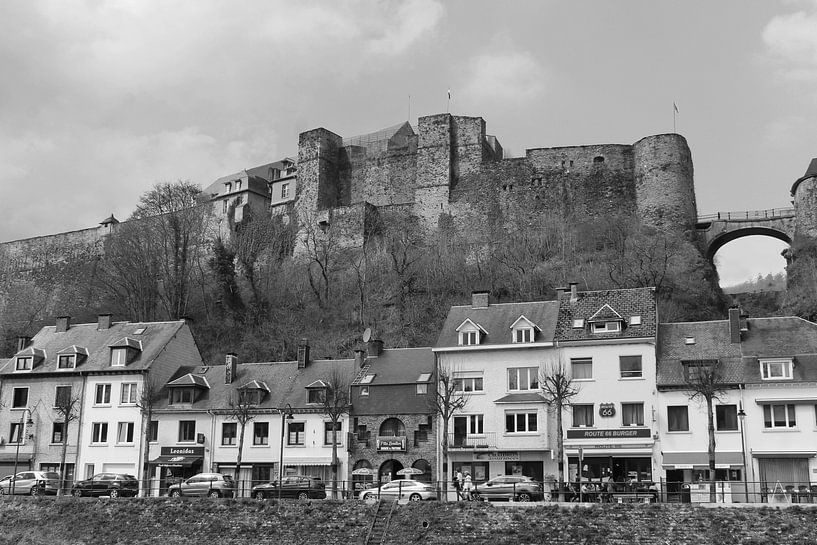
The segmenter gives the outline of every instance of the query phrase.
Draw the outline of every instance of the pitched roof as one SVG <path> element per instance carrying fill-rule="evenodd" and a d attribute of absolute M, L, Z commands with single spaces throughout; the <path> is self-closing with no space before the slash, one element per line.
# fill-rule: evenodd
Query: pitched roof
<path fill-rule="evenodd" d="M 558 342 L 569 341 L 594 340 L 614 338 L 655 338 L 657 331 L 657 308 L 654 288 L 633 288 L 625 289 L 578 292 L 576 300 L 572 300 L 570 293 L 560 294 L 558 317 L 555 336 Z M 641 316 L 641 325 L 625 324 L 621 332 L 607 333 L 591 333 L 587 322 L 595 315 L 597 320 L 604 313 L 617 316 L 627 321 L 634 316 Z M 573 328 L 573 322 L 581 318 L 585 323 L 582 328 Z"/>
<path fill-rule="evenodd" d="M 429 400 L 435 395 L 436 384 L 433 379 L 435 368 L 435 358 L 431 348 L 415 348 L 384 349 L 378 357 L 366 359 L 356 378 L 353 390 L 354 413 L 364 415 L 381 414 L 426 414 L 430 413 Z M 427 386 L 427 394 L 418 396 L 415 389 L 422 374 L 429 374 L 429 380 L 424 382 Z M 360 386 L 369 386 L 369 396 L 359 396 Z M 360 381 L 366 374 L 375 376 L 370 382 L 364 384 Z"/>
<path fill-rule="evenodd" d="M 799 184 L 803 181 L 813 177 L 817 176 L 817 158 L 811 159 L 811 161 L 804 175 L 795 181 L 791 189 L 791 194 L 794 195 Z"/>
<path fill-rule="evenodd" d="M 742 379 L 742 365 L 740 343 L 731 343 L 731 339 L 728 320 L 660 324 L 658 331 L 658 343 L 656 351 L 657 361 L 657 386 L 680 386 L 685 384 L 683 361 L 717 359 L 723 367 L 724 380 L 729 383 L 739 383 Z M 687 338 L 694 338 L 694 344 L 687 344 Z"/>
<path fill-rule="evenodd" d="M 132 372 L 150 368 L 155 359 L 160 355 L 167 344 L 185 325 L 185 321 L 170 321 L 168 322 L 113 322 L 110 328 L 100 330 L 97 323 L 71 325 L 67 331 L 57 333 L 55 326 L 45 326 L 32 338 L 30 348 L 43 351 L 46 359 L 25 374 L 32 375 L 57 372 L 58 354 L 71 346 L 87 350 L 88 357 L 75 368 L 79 371 L 89 371 L 110 370 L 110 347 L 124 338 L 138 337 L 143 348 L 130 363 L 121 370 Z M 11 365 L 0 371 L 3 375 L 17 375 Z M 138 335 L 133 332 L 144 328 L 144 332 Z M 191 346 L 190 350 L 196 350 L 196 346 Z"/>
<path fill-rule="evenodd" d="M 474 322 L 487 332 L 481 341 L 480 346 L 503 345 L 511 344 L 511 337 L 510 328 L 521 316 L 525 316 L 527 320 L 537 325 L 539 329 L 534 338 L 534 342 L 553 342 L 558 312 L 558 301 L 538 301 L 536 302 L 508 303 L 490 304 L 486 307 L 475 308 L 471 305 L 451 307 L 439 335 L 435 348 L 459 347 L 458 327 L 467 320 Z"/>
<path fill-rule="evenodd" d="M 512 393 L 494 401 L 494 403 L 532 403 L 530 402 L 543 403 L 547 400 L 542 395 L 536 392 L 528 392 L 524 393 Z"/>
<path fill-rule="evenodd" d="M 354 383 L 359 384 L 364 375 L 376 375 L 368 385 L 399 384 L 415 383 L 421 373 L 433 373 L 435 369 L 435 359 L 430 347 L 421 348 L 406 348 L 384 349 L 377 358 L 366 358 L 364 365 L 358 372 Z"/>
<path fill-rule="evenodd" d="M 191 386 L 203 388 L 210 388 L 206 377 L 192 373 L 187 373 L 180 377 L 170 381 L 167 384 L 168 387 L 186 387 Z"/>

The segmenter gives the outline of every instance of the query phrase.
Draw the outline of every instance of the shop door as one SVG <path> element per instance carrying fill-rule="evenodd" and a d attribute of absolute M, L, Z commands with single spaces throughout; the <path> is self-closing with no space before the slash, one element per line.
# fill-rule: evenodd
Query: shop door
<path fill-rule="evenodd" d="M 454 416 L 454 447 L 461 447 L 466 445 L 467 431 L 467 424 L 468 420 L 467 417 L 462 417 Z"/>

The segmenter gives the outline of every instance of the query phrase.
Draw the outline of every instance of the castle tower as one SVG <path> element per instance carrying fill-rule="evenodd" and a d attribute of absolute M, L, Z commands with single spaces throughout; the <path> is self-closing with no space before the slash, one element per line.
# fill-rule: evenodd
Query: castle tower
<path fill-rule="evenodd" d="M 311 222 L 316 218 L 318 211 L 337 206 L 340 198 L 339 178 L 338 173 L 339 150 L 342 145 L 342 137 L 324 128 L 318 128 L 299 134 L 298 168 L 296 196 L 298 220 L 301 224 L 311 218 Z"/>
<path fill-rule="evenodd" d="M 451 178 L 452 164 L 451 142 L 453 138 L 452 131 L 452 116 L 447 113 L 422 117 L 418 119 L 417 177 L 415 196 L 415 214 L 419 217 L 421 225 L 430 230 L 436 229 L 440 216 L 449 212 L 448 208 Z"/>
<path fill-rule="evenodd" d="M 637 211 L 643 223 L 663 230 L 678 231 L 682 232 L 693 228 L 697 218 L 697 210 L 694 190 L 692 158 L 686 140 L 679 134 L 663 134 L 643 138 L 634 144 L 634 168 Z"/>
<path fill-rule="evenodd" d="M 796 235 L 805 235 L 813 238 L 817 238 L 817 158 L 813 158 L 804 175 L 793 183 L 791 193 L 794 202 L 796 227 L 795 230 Z"/>

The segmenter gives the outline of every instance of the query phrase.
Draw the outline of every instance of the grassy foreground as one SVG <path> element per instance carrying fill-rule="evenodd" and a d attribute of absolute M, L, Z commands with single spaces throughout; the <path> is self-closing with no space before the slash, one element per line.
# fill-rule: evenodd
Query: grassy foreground
<path fill-rule="evenodd" d="M 817 544 L 817 509 L 795 507 L 786 509 L 756 508 L 708 508 L 686 505 L 597 505 L 569 508 L 546 505 L 528 507 L 502 506 L 478 503 L 428 503 L 401 505 L 394 514 L 385 543 L 394 544 L 574 544 L 578 545 L 601 544 Z M 91 499 L 22 498 L 14 501 L 4 498 L 0 503 L 0 543 L 25 545 L 102 544 L 260 544 L 362 544 L 368 530 L 375 507 L 358 502 L 284 501 L 280 508 L 273 502 L 257 502 L 249 500 Z"/>

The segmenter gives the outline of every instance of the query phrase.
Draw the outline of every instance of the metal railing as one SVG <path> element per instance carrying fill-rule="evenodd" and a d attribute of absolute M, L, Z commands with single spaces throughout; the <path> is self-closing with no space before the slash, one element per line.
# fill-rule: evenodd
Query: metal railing
<path fill-rule="evenodd" d="M 778 219 L 794 217 L 794 208 L 790 207 L 786 208 L 776 208 L 763 210 L 745 211 L 737 211 L 719 212 L 712 214 L 698 216 L 697 222 L 720 221 L 728 220 L 739 221 L 773 219 Z"/>
<path fill-rule="evenodd" d="M 491 448 L 496 447 L 496 432 L 488 432 L 481 434 L 461 434 L 451 433 L 448 437 L 448 442 L 449 448 L 456 449 L 468 449 Z"/>

